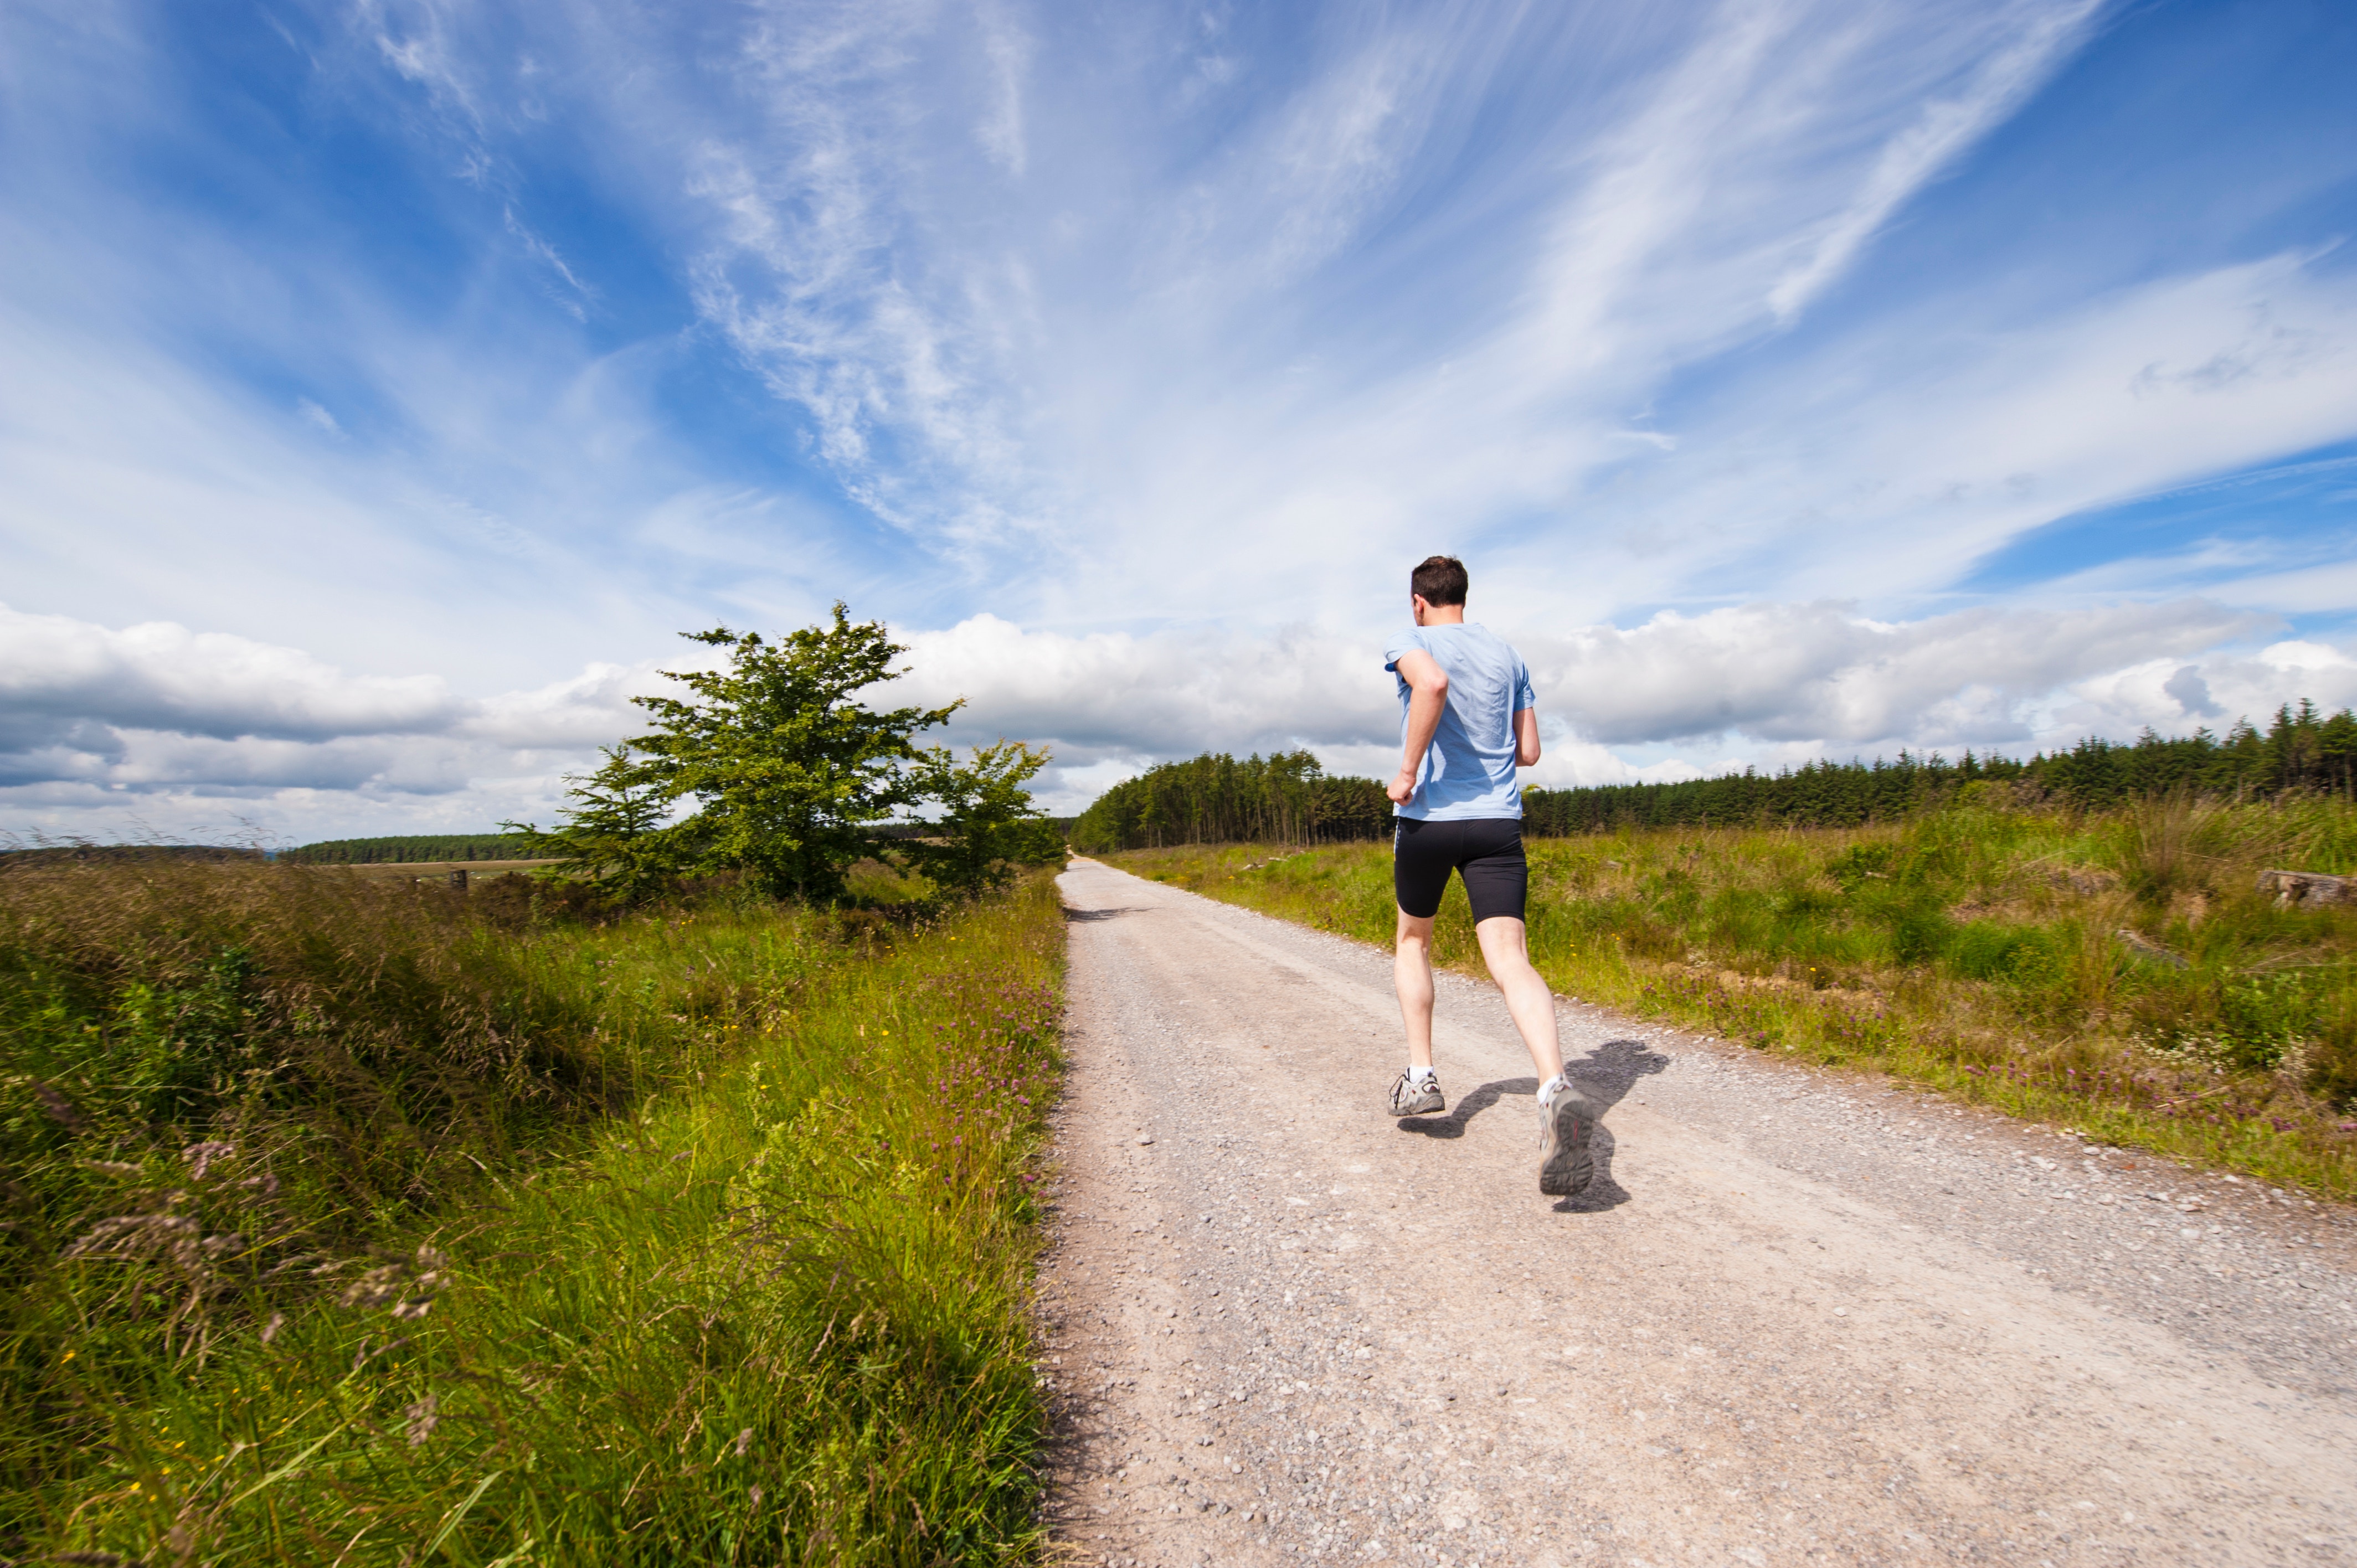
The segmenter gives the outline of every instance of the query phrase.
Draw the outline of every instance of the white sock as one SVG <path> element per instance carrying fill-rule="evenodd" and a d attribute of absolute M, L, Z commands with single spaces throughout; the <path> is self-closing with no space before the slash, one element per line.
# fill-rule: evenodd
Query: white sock
<path fill-rule="evenodd" d="M 1430 1066 L 1421 1066 L 1411 1063 L 1406 1071 L 1412 1080 L 1426 1080 L 1435 1077 L 1435 1069 Z"/>
<path fill-rule="evenodd" d="M 1567 1086 L 1567 1076 L 1560 1073 L 1542 1086 L 1538 1091 L 1538 1100 L 1543 1106 L 1550 1102 L 1561 1090 Z"/>

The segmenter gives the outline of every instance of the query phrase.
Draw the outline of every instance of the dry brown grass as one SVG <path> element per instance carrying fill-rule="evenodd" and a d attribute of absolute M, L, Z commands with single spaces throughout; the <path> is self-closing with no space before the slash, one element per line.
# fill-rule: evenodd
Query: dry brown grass
<path fill-rule="evenodd" d="M 53 1137 L 78 1122 L 125 1147 L 191 1144 L 231 1126 L 303 1144 L 306 1178 L 328 1184 L 358 1214 L 450 1185 L 536 1122 L 597 1112 L 629 1093 L 629 1067 L 576 994 L 495 928 L 530 918 L 530 909 L 500 911 L 450 889 L 354 876 L 340 869 L 154 854 L 0 860 L 0 1024 L 7 1032 L 5 1108 L 38 1112 L 0 1136 L 12 1165 L 39 1167 Z"/>
<path fill-rule="evenodd" d="M 309 868 L 334 871 L 364 879 L 420 880 L 438 877 L 447 879 L 451 873 L 465 871 L 471 880 L 488 879 L 511 873 L 527 873 L 568 864 L 556 858 L 364 864 Z"/>

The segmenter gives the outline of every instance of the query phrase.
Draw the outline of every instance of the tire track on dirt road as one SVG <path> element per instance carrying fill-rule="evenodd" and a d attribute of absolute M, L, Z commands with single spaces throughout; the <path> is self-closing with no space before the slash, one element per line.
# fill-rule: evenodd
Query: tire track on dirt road
<path fill-rule="evenodd" d="M 1812 1072 L 1564 1004 L 1566 1057 L 1608 1112 L 1596 1187 L 1568 1203 L 1535 1192 L 1534 1079 L 1494 990 L 1444 974 L 1437 1038 L 1448 1115 L 1402 1124 L 1380 1110 L 1403 1050 L 1384 953 L 1078 861 L 1062 879 L 1070 919 L 1069 1090 L 1059 1113 L 1055 1233 L 1041 1277 L 1046 1367 L 1064 1422 L 1050 1503 L 1058 1540 L 1076 1561 L 1128 1564 L 1394 1561 L 1534 1565 L 1945 1561 L 2036 1564 L 2338 1563 L 2355 1555 L 2357 1291 L 2345 1216 L 1852 1078 Z"/>

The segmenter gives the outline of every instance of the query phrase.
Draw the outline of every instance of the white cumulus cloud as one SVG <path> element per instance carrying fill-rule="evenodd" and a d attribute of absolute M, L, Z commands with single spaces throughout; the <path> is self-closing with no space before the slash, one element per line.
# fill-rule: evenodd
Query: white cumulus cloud
<path fill-rule="evenodd" d="M 1636 781 L 1907 747 L 2028 751 L 2099 734 L 2125 739 L 2149 725 L 2170 734 L 2266 714 L 2305 695 L 2332 706 L 2357 701 L 2357 660 L 2326 643 L 2261 640 L 2275 619 L 2199 600 L 2060 609 L 1970 609 L 1900 622 L 1873 619 L 1843 604 L 1756 604 L 1691 615 L 1664 612 L 1638 626 L 1506 630 L 1532 666 L 1549 752 L 1530 780 L 1547 785 Z M 1308 745 L 1335 771 L 1386 773 L 1395 755 L 1397 708 L 1378 639 L 1298 628 L 1241 640 L 1194 630 L 1079 636 L 1028 628 L 985 614 L 942 631 L 913 633 L 908 691 L 928 702 L 968 699 L 954 725 L 962 739 L 1013 735 L 1053 743 L 1064 765 L 1044 789 L 1062 809 L 1151 762 L 1214 748 L 1240 754 Z"/>
<path fill-rule="evenodd" d="M 2357 703 L 2357 656 L 2317 639 L 2268 639 L 2272 618 L 2191 599 L 2063 609 L 1968 609 L 1907 621 L 1878 621 L 1839 603 L 1761 603 L 1695 614 L 1662 613 L 1635 627 L 1504 628 L 1533 667 L 1548 754 L 1528 781 L 1555 785 L 1684 778 L 1736 767 L 1896 750 L 2053 747 L 2091 733 L 2126 738 L 2148 725 L 2171 733 L 2266 717 L 2284 702 Z M 132 823 L 218 832 L 229 820 L 259 824 L 283 839 L 447 827 L 479 831 L 505 817 L 552 820 L 567 774 L 593 763 L 596 750 L 644 727 L 631 698 L 666 686 L 656 665 L 595 664 L 559 682 L 479 696 L 456 694 L 437 677 L 353 674 L 292 649 L 162 623 L 123 628 L 0 611 L 0 830 L 110 834 Z M 1058 756 L 1039 791 L 1051 810 L 1076 811 L 1115 780 L 1168 757 L 1311 747 L 1333 772 L 1386 773 L 1395 754 L 1398 708 L 1378 635 L 1303 627 L 1243 637 L 1210 628 L 1088 634 L 1034 628 L 983 613 L 944 628 L 901 631 L 907 675 L 867 696 L 895 705 L 965 701 L 943 738 L 961 746 L 1004 736 L 1049 744 Z"/>

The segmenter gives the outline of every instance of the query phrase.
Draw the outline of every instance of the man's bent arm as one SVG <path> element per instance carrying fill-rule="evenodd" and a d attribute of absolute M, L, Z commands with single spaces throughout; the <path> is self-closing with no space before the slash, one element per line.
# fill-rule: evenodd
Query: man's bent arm
<path fill-rule="evenodd" d="M 1540 736 L 1534 709 L 1526 708 L 1515 711 L 1513 724 L 1516 744 L 1516 760 L 1518 767 L 1533 767 L 1540 760 L 1541 753 Z"/>
<path fill-rule="evenodd" d="M 1417 650 L 1404 653 L 1396 662 L 1397 674 L 1411 687 L 1402 768 L 1386 790 L 1394 804 L 1406 804 L 1415 793 L 1421 769 L 1445 709 L 1448 682 L 1447 676 L 1428 652 Z"/>

